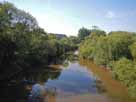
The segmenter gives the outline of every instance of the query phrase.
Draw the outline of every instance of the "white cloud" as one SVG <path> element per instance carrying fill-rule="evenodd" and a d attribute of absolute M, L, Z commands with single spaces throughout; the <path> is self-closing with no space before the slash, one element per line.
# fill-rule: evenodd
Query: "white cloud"
<path fill-rule="evenodd" d="M 106 17 L 109 18 L 114 18 L 115 17 L 115 13 L 113 11 L 109 11 L 106 13 Z"/>

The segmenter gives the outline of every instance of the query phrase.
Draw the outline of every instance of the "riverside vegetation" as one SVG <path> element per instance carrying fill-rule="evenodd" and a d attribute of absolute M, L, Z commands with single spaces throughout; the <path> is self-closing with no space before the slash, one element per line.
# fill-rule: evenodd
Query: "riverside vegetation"
<path fill-rule="evenodd" d="M 49 34 L 39 27 L 37 21 L 33 16 L 28 13 L 17 8 L 13 4 L 6 2 L 2 2 L 0 5 L 0 67 L 0 73 L 1 71 L 0 78 L 2 80 L 7 76 L 19 70 L 27 70 L 30 68 L 34 69 L 34 66 L 44 65 L 48 65 L 52 63 L 56 63 L 61 62 L 61 59 L 63 59 L 63 55 L 67 52 L 76 50 L 79 46 L 79 57 L 81 58 L 93 60 L 97 65 L 101 65 L 111 69 L 113 75 L 116 79 L 120 80 L 127 86 L 130 93 L 130 96 L 135 97 L 136 95 L 136 33 L 130 32 L 121 31 L 111 32 L 107 34 L 105 31 L 99 29 L 95 26 L 91 29 L 82 28 L 79 30 L 78 37 L 70 36 L 72 37 L 67 37 L 60 39 L 53 35 Z M 8 67 L 12 65 L 14 67 Z M 17 68 L 14 66 L 19 66 Z"/>
<path fill-rule="evenodd" d="M 70 37 L 66 37 L 61 39 L 52 34 L 49 34 L 39 27 L 38 24 L 36 20 L 33 16 L 28 13 L 17 8 L 12 4 L 7 2 L 1 2 L 0 5 L 0 65 L 1 65 L 0 69 L 1 75 L 0 79 L 2 79 L 6 76 L 18 71 L 19 70 L 26 70 L 30 68 L 34 68 L 34 66 L 43 65 L 48 65 L 48 64 L 61 62 L 61 59 L 63 59 L 63 55 L 67 52 L 73 50 L 75 50 L 77 47 L 76 43 L 78 43 L 78 38 L 73 36 Z M 14 66 L 9 68 L 8 66 Z"/>
<path fill-rule="evenodd" d="M 120 80 L 127 86 L 131 96 L 134 97 L 136 96 L 136 33 L 121 31 L 111 32 L 107 34 L 102 30 L 98 29 L 93 29 L 91 33 L 86 37 L 84 39 L 80 45 L 79 50 L 79 56 L 82 58 L 93 60 L 97 65 L 101 65 L 111 69 L 111 70 L 113 73 L 114 78 Z"/>

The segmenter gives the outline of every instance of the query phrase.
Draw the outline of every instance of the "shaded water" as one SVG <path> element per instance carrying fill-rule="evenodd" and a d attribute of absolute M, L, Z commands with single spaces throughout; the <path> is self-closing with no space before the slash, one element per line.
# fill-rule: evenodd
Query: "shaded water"
<path fill-rule="evenodd" d="M 23 72 L 7 82 L 2 82 L 5 83 L 0 85 L 0 102 L 136 102 L 136 100 L 129 98 L 127 90 L 125 86 L 123 85 L 118 81 L 113 79 L 110 72 L 107 70 L 103 68 L 98 68 L 96 65 L 89 61 L 85 60 L 79 60 L 81 61 L 69 62 L 68 66 L 56 66 L 52 66 L 56 68 L 54 68 L 46 69 L 48 68 L 43 68 L 36 71 L 33 71 Z"/>

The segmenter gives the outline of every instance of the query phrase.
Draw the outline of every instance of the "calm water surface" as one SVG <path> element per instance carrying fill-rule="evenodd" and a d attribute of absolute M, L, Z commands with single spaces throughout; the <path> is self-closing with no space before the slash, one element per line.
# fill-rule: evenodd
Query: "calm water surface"
<path fill-rule="evenodd" d="M 1 83 L 5 83 L 0 85 L 0 102 L 136 102 L 136 100 L 132 99 L 128 97 L 128 93 L 126 87 L 120 83 L 120 82 L 113 79 L 109 70 L 107 70 L 103 68 L 98 68 L 96 65 L 89 61 L 85 60 L 79 60 L 81 61 L 69 62 L 68 66 L 57 66 L 57 68 L 48 69 L 46 68 L 41 69 L 37 71 L 33 71 L 22 73 L 21 73 L 11 80 L 7 82 L 3 82 Z"/>

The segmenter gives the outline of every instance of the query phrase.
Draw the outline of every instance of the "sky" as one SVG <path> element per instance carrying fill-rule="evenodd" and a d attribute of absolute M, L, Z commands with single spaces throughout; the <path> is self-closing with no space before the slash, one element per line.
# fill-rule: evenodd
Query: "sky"
<path fill-rule="evenodd" d="M 18 8 L 24 10 L 34 16 L 37 20 L 40 27 L 44 28 L 45 31 L 51 33 L 57 33 L 69 35 L 77 35 L 78 31 L 81 27 L 85 27 L 86 28 L 91 29 L 94 25 L 99 27 L 99 28 L 104 30 L 108 32 L 120 30 L 121 31 L 127 31 L 136 32 L 136 0 L 5 0 L 12 3 Z M 4 1 L 2 0 L 0 0 L 0 1 Z"/>

